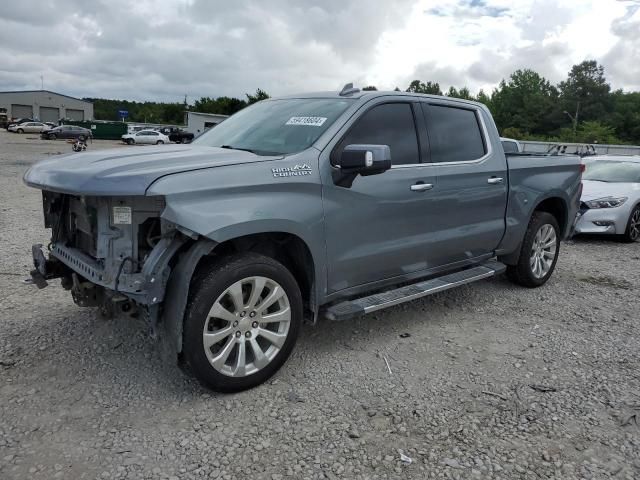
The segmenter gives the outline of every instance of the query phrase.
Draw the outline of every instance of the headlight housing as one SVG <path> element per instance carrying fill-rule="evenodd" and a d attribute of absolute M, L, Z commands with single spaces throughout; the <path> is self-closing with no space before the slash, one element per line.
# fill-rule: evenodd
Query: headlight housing
<path fill-rule="evenodd" d="M 624 204 L 628 199 L 628 197 L 606 197 L 604 198 L 596 199 L 584 202 L 588 207 L 592 209 L 609 208 L 613 208 L 618 207 Z"/>

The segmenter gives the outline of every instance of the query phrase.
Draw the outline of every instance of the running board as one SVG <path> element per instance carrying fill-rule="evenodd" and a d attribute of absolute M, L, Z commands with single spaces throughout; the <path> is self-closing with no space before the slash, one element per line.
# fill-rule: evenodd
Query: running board
<path fill-rule="evenodd" d="M 492 260 L 471 268 L 439 277 L 361 298 L 342 302 L 334 305 L 326 309 L 325 314 L 328 319 L 338 321 L 345 320 L 423 297 L 500 274 L 506 270 L 506 266 L 498 261 Z"/>

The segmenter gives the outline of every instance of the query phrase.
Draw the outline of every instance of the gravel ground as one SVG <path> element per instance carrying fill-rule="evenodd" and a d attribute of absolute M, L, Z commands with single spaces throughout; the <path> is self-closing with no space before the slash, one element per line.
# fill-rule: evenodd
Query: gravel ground
<path fill-rule="evenodd" d="M 504 278 L 481 282 L 353 321 L 305 327 L 292 357 L 279 373 L 265 385 L 237 395 L 218 395 L 205 390 L 174 366 L 164 364 L 142 321 L 124 317 L 103 321 L 94 310 L 76 307 L 57 281 L 41 292 L 20 283 L 30 268 L 30 244 L 49 240 L 43 225 L 39 192 L 23 186 L 20 176 L 36 159 L 71 150 L 69 144 L 0 132 L 0 400 L 0 479 L 180 478 L 325 479 L 423 478 L 570 479 L 640 479 L 640 355 L 638 302 L 640 244 L 628 245 L 600 239 L 579 239 L 564 245 L 555 275 L 543 289 L 531 290 L 515 287 Z M 95 141 L 89 149 L 108 148 L 115 143 Z"/>

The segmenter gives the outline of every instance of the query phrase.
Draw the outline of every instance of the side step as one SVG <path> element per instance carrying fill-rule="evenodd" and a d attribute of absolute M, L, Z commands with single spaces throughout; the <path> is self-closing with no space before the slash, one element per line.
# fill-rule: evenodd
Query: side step
<path fill-rule="evenodd" d="M 338 321 L 349 319 L 353 317 L 369 313 L 436 293 L 500 274 L 506 270 L 506 266 L 498 261 L 492 260 L 475 267 L 406 286 L 360 298 L 339 303 L 327 308 L 325 315 L 328 319 Z"/>

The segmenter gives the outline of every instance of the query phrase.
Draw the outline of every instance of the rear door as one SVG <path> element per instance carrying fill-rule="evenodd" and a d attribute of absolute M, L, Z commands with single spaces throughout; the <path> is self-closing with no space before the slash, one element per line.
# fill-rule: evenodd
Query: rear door
<path fill-rule="evenodd" d="M 439 232 L 438 250 L 440 257 L 439 262 L 443 265 L 492 254 L 499 244 L 505 232 L 505 215 L 508 185 L 506 158 L 501 148 L 493 148 L 487 125 L 488 118 L 481 108 L 473 104 L 432 100 L 422 103 L 430 145 L 429 160 L 437 169 L 438 187 L 433 206 L 440 214 L 431 228 Z"/>

